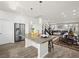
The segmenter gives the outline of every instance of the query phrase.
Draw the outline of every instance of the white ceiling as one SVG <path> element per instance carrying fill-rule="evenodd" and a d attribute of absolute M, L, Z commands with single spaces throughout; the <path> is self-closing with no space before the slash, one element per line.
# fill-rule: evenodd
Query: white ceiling
<path fill-rule="evenodd" d="M 78 1 L 74 2 L 76 1 L 44 1 L 41 3 L 38 2 L 40 1 L 18 1 L 20 2 L 16 1 L 17 2 L 11 1 L 12 2 L 9 1 L 5 2 L 7 1 L 3 2 L 0 1 L 0 10 L 9 11 L 9 12 L 13 12 L 17 13 L 15 12 L 25 14 L 26 16 L 35 17 L 42 17 L 44 19 L 48 20 L 52 20 L 53 22 L 57 20 L 57 21 L 63 19 L 61 20 L 66 19 L 75 19 L 76 20 L 77 19 L 78 21 L 79 15 L 79 2 Z M 31 9 L 32 7 L 32 11 Z"/>

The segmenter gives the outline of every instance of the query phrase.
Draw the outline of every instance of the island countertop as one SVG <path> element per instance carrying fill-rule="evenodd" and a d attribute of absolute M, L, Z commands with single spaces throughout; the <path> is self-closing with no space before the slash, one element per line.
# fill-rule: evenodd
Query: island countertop
<path fill-rule="evenodd" d="M 28 36 L 25 37 L 37 43 L 41 44 L 51 40 L 52 38 L 52 40 L 57 37 L 59 36 L 55 36 L 51 35 L 49 37 L 45 38 L 38 36 L 40 37 L 32 37 L 28 35 Z"/>

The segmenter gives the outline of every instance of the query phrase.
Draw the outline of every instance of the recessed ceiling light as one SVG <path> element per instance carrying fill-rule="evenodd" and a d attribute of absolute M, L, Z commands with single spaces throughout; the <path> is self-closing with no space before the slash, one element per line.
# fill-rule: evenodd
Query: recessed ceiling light
<path fill-rule="evenodd" d="M 60 13 L 63 15 L 64 15 L 64 12 Z"/>
<path fill-rule="evenodd" d="M 63 16 L 66 17 L 66 15 Z"/>
<path fill-rule="evenodd" d="M 74 12 L 76 12 L 75 8 L 73 11 Z"/>
<path fill-rule="evenodd" d="M 64 16 L 62 17 L 67 17 L 63 11 L 62 13 L 60 14 Z"/>
<path fill-rule="evenodd" d="M 73 15 L 76 15 L 76 13 L 73 13 Z"/>
<path fill-rule="evenodd" d="M 67 27 L 69 25 L 65 24 L 64 26 Z"/>

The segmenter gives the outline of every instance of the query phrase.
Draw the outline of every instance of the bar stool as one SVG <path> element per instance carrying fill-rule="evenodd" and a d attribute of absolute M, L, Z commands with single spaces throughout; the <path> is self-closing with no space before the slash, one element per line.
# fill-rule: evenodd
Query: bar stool
<path fill-rule="evenodd" d="M 53 47 L 53 51 L 54 49 L 54 48 L 52 40 L 51 40 L 49 41 L 48 42 L 48 50 L 50 53 Z"/>

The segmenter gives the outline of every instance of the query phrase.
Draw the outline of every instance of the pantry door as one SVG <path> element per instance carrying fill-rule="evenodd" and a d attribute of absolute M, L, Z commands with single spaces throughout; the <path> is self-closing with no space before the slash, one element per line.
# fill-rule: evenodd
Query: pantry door
<path fill-rule="evenodd" d="M 9 43 L 10 41 L 10 35 L 9 37 L 10 33 L 10 23 L 8 21 L 0 20 L 0 45 L 3 44 Z"/>

